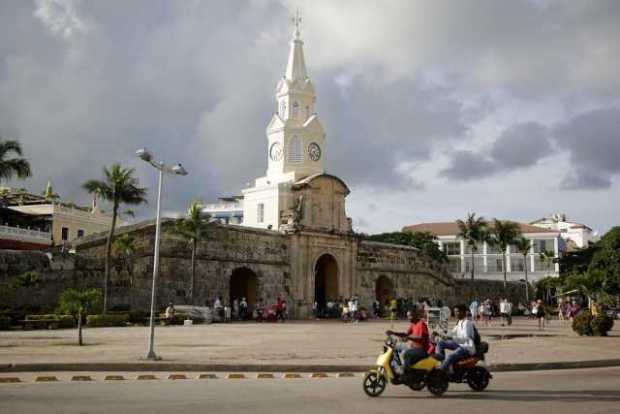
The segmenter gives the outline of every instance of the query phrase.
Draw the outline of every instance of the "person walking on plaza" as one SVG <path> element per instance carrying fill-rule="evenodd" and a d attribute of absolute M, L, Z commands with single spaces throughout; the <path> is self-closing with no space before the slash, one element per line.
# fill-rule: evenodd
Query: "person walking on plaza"
<path fill-rule="evenodd" d="M 239 303 L 239 316 L 240 320 L 246 320 L 248 316 L 248 304 L 245 297 L 242 297 L 241 301 Z"/>
<path fill-rule="evenodd" d="M 500 313 L 502 318 L 502 322 L 501 326 L 505 326 L 506 325 L 510 326 L 512 322 L 511 314 L 512 312 L 512 305 L 507 298 L 505 298 L 500 300 Z"/>
<path fill-rule="evenodd" d="M 237 320 L 240 319 L 240 313 L 239 300 L 236 298 L 234 298 L 232 308 L 232 318 L 233 320 Z"/>
<path fill-rule="evenodd" d="M 538 329 L 540 330 L 544 330 L 545 326 L 545 315 L 546 317 L 544 305 L 541 299 L 538 299 L 534 306 L 534 308 L 533 312 L 538 321 Z"/>
<path fill-rule="evenodd" d="M 478 316 L 478 311 L 480 303 L 479 302 L 477 299 L 474 299 L 471 303 L 469 307 L 472 320 L 473 321 L 475 322 L 477 320 Z"/>
<path fill-rule="evenodd" d="M 280 295 L 277 296 L 276 305 L 276 321 L 280 321 L 280 319 L 283 323 L 285 319 L 284 314 L 285 310 L 285 306 L 284 301 Z"/>
<path fill-rule="evenodd" d="M 481 306 L 481 313 L 484 320 L 485 327 L 490 327 L 491 325 L 492 313 L 491 303 L 490 299 L 487 299 Z"/>

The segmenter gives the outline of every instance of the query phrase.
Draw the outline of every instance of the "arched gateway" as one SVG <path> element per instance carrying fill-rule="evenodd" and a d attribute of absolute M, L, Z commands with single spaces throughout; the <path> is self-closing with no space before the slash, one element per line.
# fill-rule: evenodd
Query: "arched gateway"
<path fill-rule="evenodd" d="M 230 278 L 229 293 L 229 303 L 232 304 L 235 298 L 239 300 L 244 297 L 246 298 L 249 310 L 253 310 L 257 300 L 257 295 L 258 287 L 256 274 L 248 268 L 242 267 L 234 270 Z"/>
<path fill-rule="evenodd" d="M 323 309 L 328 301 L 337 299 L 339 295 L 338 284 L 338 265 L 336 259 L 329 254 L 323 254 L 317 261 L 315 267 L 315 300 L 317 303 L 319 309 Z"/>
<path fill-rule="evenodd" d="M 387 277 L 382 275 L 377 278 L 375 285 L 375 298 L 379 301 L 381 305 L 384 305 L 386 301 L 394 297 L 394 289 L 392 281 Z"/>

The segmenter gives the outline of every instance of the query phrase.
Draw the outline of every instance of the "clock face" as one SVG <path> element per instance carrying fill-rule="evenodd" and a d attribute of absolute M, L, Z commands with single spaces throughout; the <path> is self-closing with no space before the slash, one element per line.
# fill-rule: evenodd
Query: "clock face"
<path fill-rule="evenodd" d="M 320 146 L 316 143 L 313 142 L 309 144 L 308 149 L 309 158 L 313 161 L 318 161 L 321 157 L 321 150 Z"/>
<path fill-rule="evenodd" d="M 277 143 L 272 144 L 270 148 L 269 155 L 272 161 L 279 161 L 281 160 L 283 156 L 283 151 L 282 146 L 279 142 L 275 142 Z"/>

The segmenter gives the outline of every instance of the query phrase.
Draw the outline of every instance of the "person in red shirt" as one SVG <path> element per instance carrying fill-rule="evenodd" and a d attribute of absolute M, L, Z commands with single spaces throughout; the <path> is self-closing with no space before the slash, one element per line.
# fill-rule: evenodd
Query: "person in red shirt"
<path fill-rule="evenodd" d="M 399 353 L 402 362 L 404 367 L 402 374 L 405 374 L 413 364 L 433 353 L 434 348 L 430 340 L 428 328 L 425 321 L 420 318 L 421 310 L 417 308 L 413 308 L 407 312 L 407 316 L 410 322 L 410 325 L 407 331 L 403 333 L 394 332 L 390 330 L 386 331 L 386 335 L 392 335 L 407 339 L 407 341 L 396 344 L 396 349 Z"/>

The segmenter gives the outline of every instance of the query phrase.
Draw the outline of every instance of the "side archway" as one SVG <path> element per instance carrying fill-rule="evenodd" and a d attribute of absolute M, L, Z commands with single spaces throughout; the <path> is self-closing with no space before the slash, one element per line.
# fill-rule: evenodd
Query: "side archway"
<path fill-rule="evenodd" d="M 376 300 L 378 300 L 381 305 L 385 305 L 386 301 L 394 297 L 394 287 L 392 281 L 387 277 L 382 275 L 377 278 L 375 285 L 375 296 Z"/>
<path fill-rule="evenodd" d="M 249 311 L 252 312 L 256 304 L 258 296 L 258 282 L 256 274 L 250 269 L 246 267 L 243 267 L 233 270 L 229 284 L 229 303 L 232 304 L 235 298 L 239 300 L 244 297 L 245 297 L 248 304 Z"/>
<path fill-rule="evenodd" d="M 338 265 L 336 260 L 331 254 L 323 254 L 317 261 L 315 265 L 315 300 L 319 309 L 324 309 L 328 301 L 333 301 L 338 299 L 339 293 L 338 283 L 339 277 Z"/>

